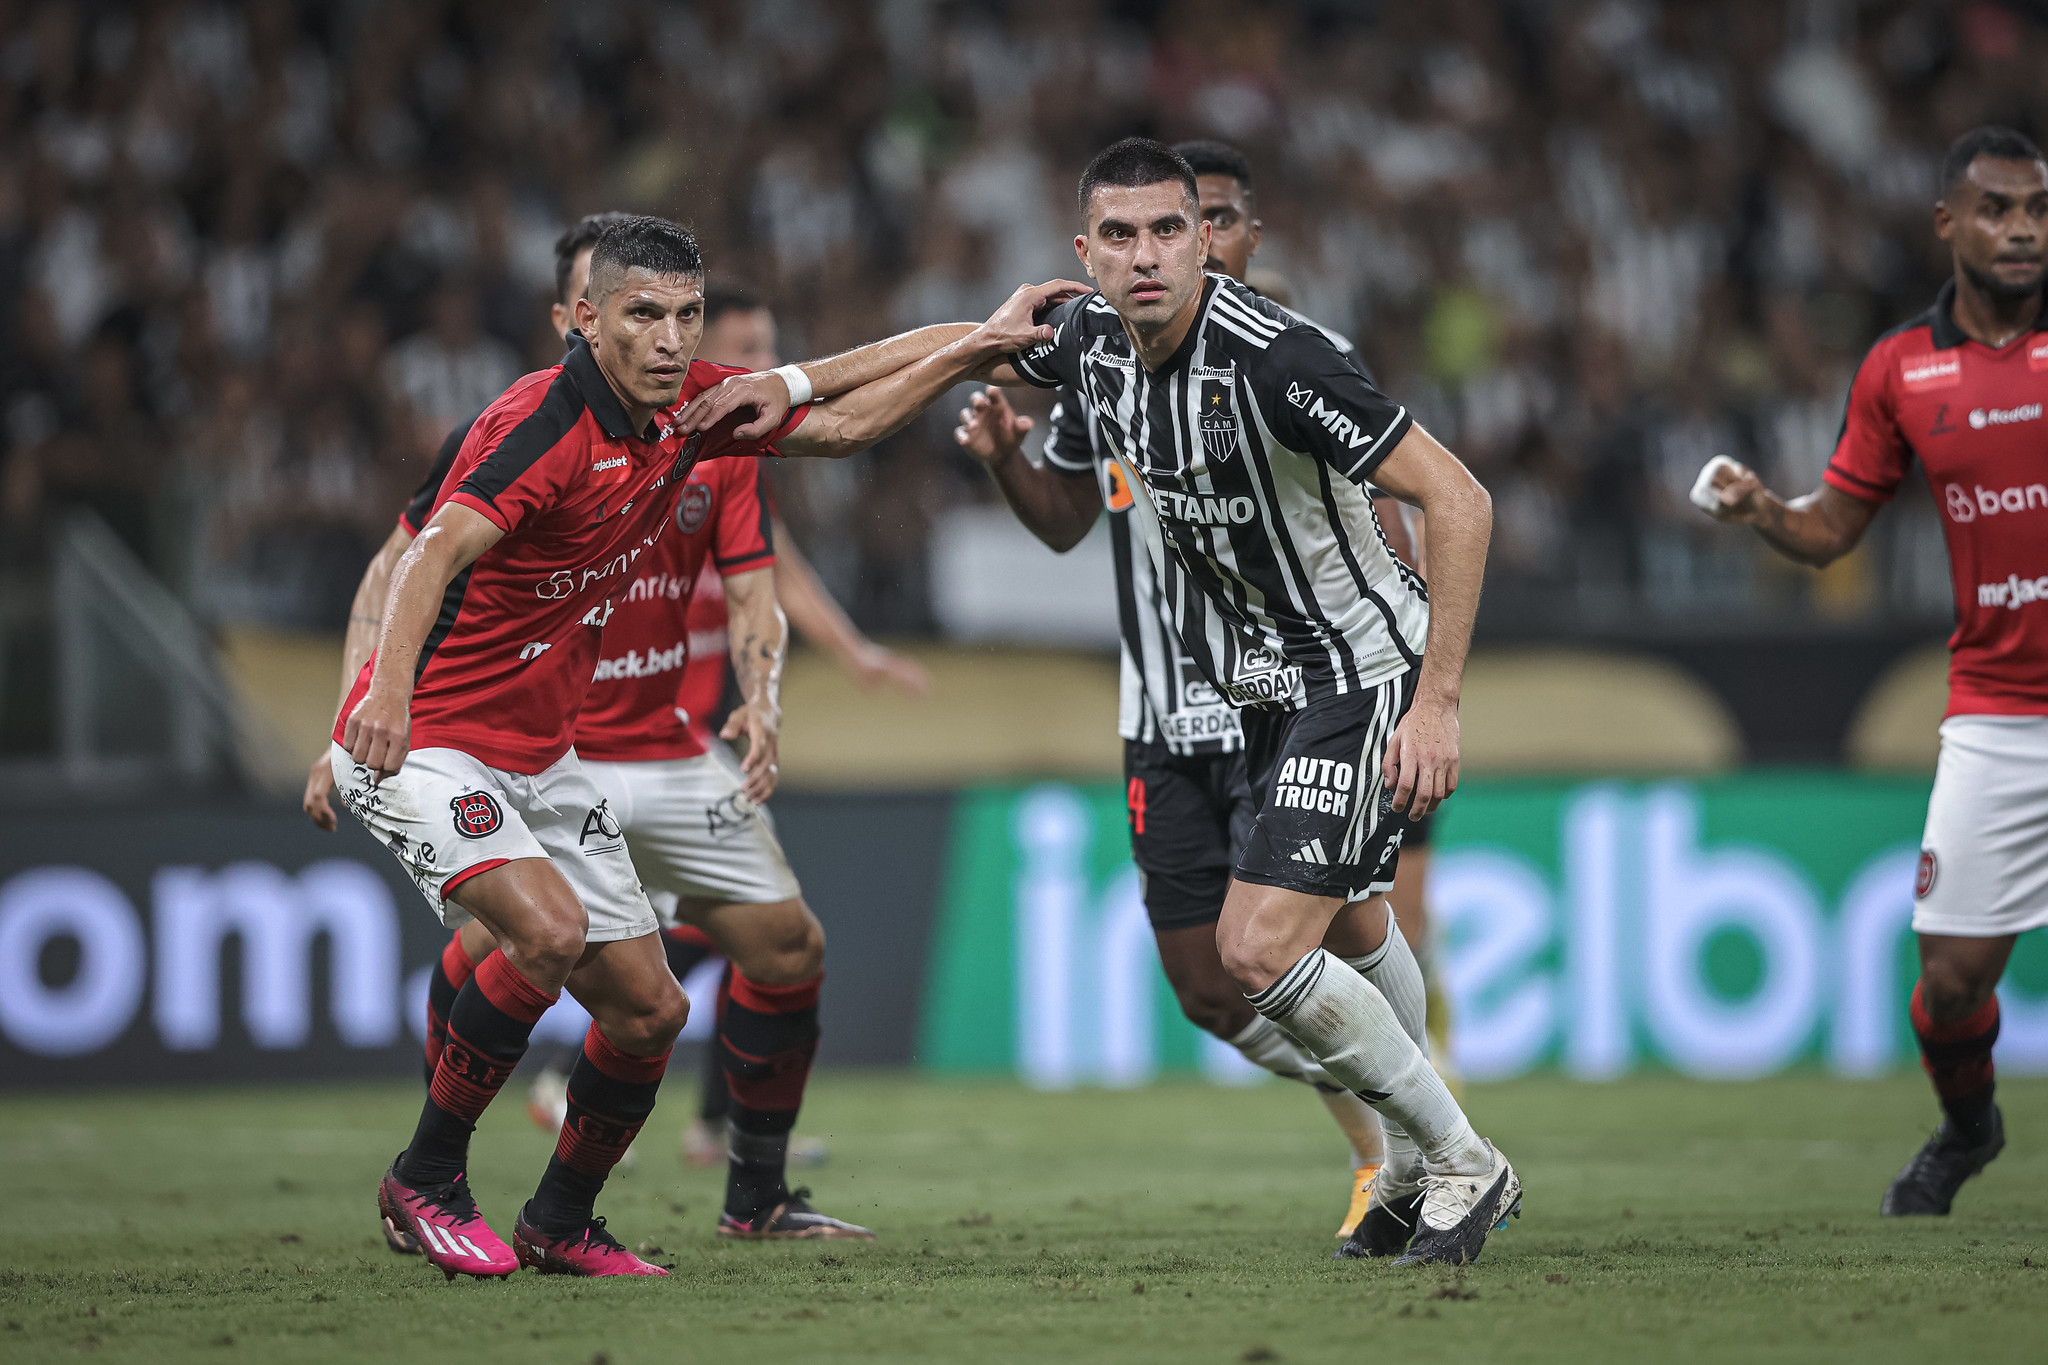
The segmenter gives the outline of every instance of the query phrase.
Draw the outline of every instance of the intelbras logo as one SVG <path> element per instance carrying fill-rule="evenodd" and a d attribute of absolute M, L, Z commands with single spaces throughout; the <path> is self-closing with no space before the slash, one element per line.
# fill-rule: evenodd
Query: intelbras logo
<path fill-rule="evenodd" d="M 1287 400 L 1291 405 L 1303 410 L 1309 418 L 1318 422 L 1335 437 L 1349 448 L 1357 448 L 1372 438 L 1372 434 L 1357 426 L 1352 418 L 1325 402 L 1323 398 L 1311 388 L 1296 382 L 1290 382 L 1286 395 Z"/>
<path fill-rule="evenodd" d="M 2043 403 L 2034 403 L 2007 409 L 1972 409 L 1968 415 L 1968 423 L 1974 429 L 1982 430 L 1988 427 L 2030 422 L 2040 419 L 2043 414 Z"/>

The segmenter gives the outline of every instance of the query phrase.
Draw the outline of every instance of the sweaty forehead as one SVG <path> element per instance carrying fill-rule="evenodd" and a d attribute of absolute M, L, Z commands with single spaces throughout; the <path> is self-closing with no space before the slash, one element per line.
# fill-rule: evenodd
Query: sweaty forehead
<path fill-rule="evenodd" d="M 630 299 L 647 299 L 670 310 L 702 302 L 706 280 L 700 275 L 661 274 L 641 267 L 628 267 L 618 271 L 606 292 Z"/>
<path fill-rule="evenodd" d="M 1091 196 L 1089 219 L 1092 225 L 1111 219 L 1128 224 L 1146 224 L 1174 214 L 1186 216 L 1189 206 L 1184 186 L 1178 181 L 1163 181 L 1151 185 L 1131 187 L 1121 186 L 1099 186 Z"/>
<path fill-rule="evenodd" d="M 1978 156 L 1968 167 L 1962 179 L 1964 185 L 1977 192 L 1994 193 L 2014 198 L 2029 197 L 2048 190 L 2048 166 L 2039 161 L 2016 158 Z"/>

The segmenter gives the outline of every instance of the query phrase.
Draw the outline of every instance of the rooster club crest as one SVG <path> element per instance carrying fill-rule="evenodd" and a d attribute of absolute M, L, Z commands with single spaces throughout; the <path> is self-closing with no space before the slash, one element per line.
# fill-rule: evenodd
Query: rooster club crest
<path fill-rule="evenodd" d="M 695 481 L 685 484 L 677 506 L 676 519 L 680 531 L 686 535 L 695 534 L 705 526 L 709 519 L 713 504 L 713 492 L 707 485 Z"/>
<path fill-rule="evenodd" d="M 498 831 L 502 825 L 502 812 L 494 797 L 487 792 L 478 791 L 461 794 L 450 801 L 456 831 L 465 838 L 482 839 Z"/>
<path fill-rule="evenodd" d="M 1232 384 L 1228 379 L 1204 379 L 1200 383 L 1198 425 L 1206 453 L 1213 460 L 1221 462 L 1230 460 L 1236 452 L 1239 439 L 1239 429 Z"/>

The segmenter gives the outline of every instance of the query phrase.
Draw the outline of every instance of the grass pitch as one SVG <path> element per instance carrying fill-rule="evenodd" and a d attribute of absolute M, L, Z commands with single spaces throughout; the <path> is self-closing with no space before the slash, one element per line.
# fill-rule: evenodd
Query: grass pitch
<path fill-rule="evenodd" d="M 1328 1260 L 1343 1193 L 1341 1147 L 1316 1101 L 1278 1083 L 1243 1092 L 1173 1084 L 1127 1093 L 1032 1094 L 1006 1085 L 831 1075 L 818 1079 L 802 1128 L 833 1143 L 833 1163 L 811 1175 L 822 1208 L 878 1227 L 880 1244 L 729 1245 L 711 1237 L 721 1180 L 673 1161 L 680 1102 L 658 1111 L 636 1172 L 616 1178 L 603 1206 L 628 1244 L 657 1246 L 678 1272 L 669 1281 L 590 1283 L 523 1273 L 506 1283 L 456 1281 L 385 1251 L 375 1229 L 373 1186 L 417 1113 L 416 1085 L 10 1098 L 0 1104 L 0 1360 L 569 1362 L 812 1360 L 1146 1362 L 1761 1360 L 2039 1360 L 2048 1354 L 2048 1082 L 2002 1085 L 2012 1145 L 1947 1219 L 1883 1224 L 1874 1213 L 1885 1182 L 1932 1125 L 1933 1102 L 1918 1077 L 1859 1084 L 1803 1076 L 1744 1086 L 1655 1079 L 1601 1087 L 1542 1080 L 1478 1088 L 1468 1099 L 1476 1121 L 1514 1158 L 1527 1185 L 1526 1214 L 1465 1274 Z M 505 1235 L 548 1150 L 510 1094 L 488 1115 L 476 1143 L 474 1185 L 487 1215 Z"/>

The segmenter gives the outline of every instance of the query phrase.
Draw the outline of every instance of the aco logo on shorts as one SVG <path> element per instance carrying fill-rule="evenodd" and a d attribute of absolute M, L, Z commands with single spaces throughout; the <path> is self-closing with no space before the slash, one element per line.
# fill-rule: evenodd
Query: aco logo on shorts
<path fill-rule="evenodd" d="M 461 794 L 453 798 L 450 803 L 457 832 L 464 837 L 472 839 L 484 838 L 498 831 L 502 824 L 502 812 L 494 797 L 487 792 L 478 791 Z"/>
<path fill-rule="evenodd" d="M 1938 862 L 1934 851 L 1930 849 L 1923 849 L 1920 854 L 1916 873 L 1915 892 L 1916 900 L 1924 899 L 1934 887 L 1938 872 Z"/>

